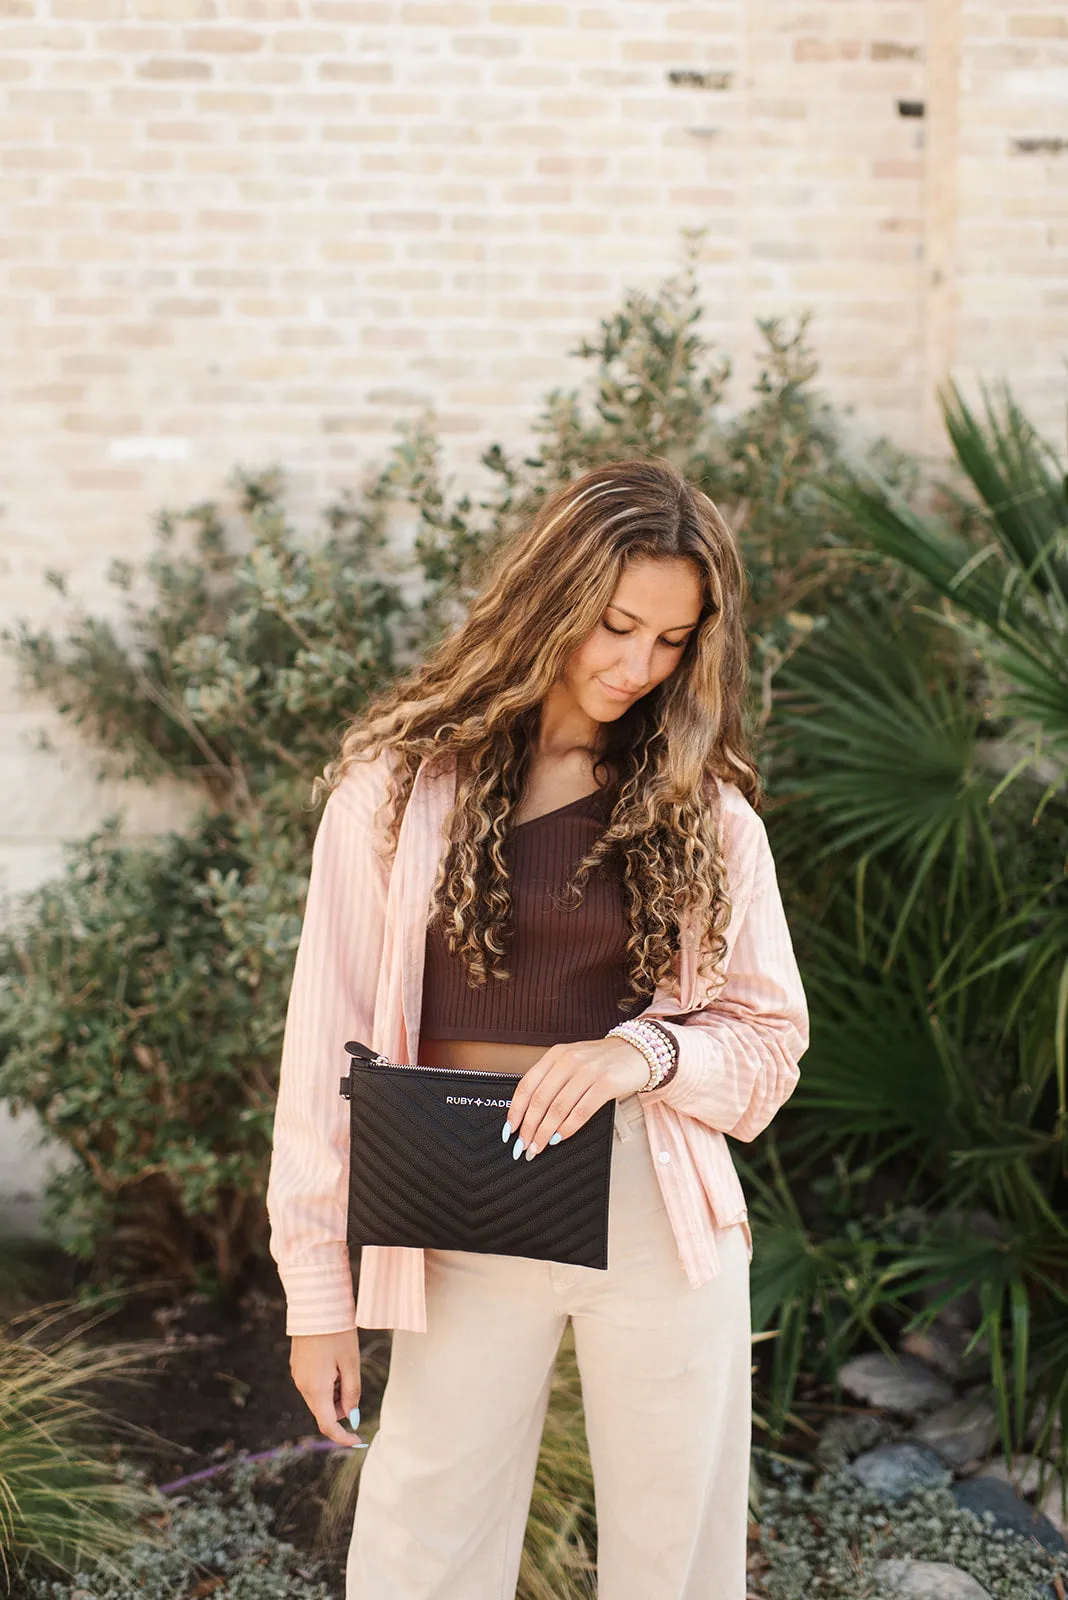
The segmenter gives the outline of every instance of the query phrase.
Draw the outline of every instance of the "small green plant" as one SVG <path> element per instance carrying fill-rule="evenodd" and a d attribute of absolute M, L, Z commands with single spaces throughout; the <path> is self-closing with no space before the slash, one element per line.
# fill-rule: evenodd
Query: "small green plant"
<path fill-rule="evenodd" d="M 760 1592 L 769 1600 L 883 1600 L 890 1586 L 882 1562 L 905 1559 L 950 1565 L 970 1574 L 994 1600 L 1044 1600 L 1068 1579 L 1068 1558 L 1051 1556 L 1033 1541 L 994 1527 L 957 1506 L 948 1488 L 925 1489 L 892 1506 L 863 1489 L 847 1470 L 827 1474 L 810 1488 L 793 1478 L 763 1487 L 759 1567 Z"/>
<path fill-rule="evenodd" d="M 175 1600 L 179 1596 L 211 1595 L 212 1600 L 334 1600 L 334 1591 L 315 1576 L 319 1563 L 271 1534 L 273 1510 L 254 1495 L 267 1470 L 261 1464 L 238 1461 L 234 1463 L 226 1489 L 199 1488 L 196 1494 L 175 1502 L 160 1501 L 157 1505 L 159 1537 L 152 1541 L 136 1540 L 128 1547 L 121 1571 L 102 1572 L 97 1565 L 85 1563 L 68 1582 L 30 1578 L 25 1591 L 28 1600 Z M 271 1463 L 270 1472 L 284 1472 L 290 1459 L 282 1452 Z"/>

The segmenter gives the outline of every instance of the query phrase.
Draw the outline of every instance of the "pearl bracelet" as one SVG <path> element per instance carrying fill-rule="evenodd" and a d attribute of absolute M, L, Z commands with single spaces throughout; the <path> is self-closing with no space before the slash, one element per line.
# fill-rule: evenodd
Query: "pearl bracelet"
<path fill-rule="evenodd" d="M 642 1052 L 650 1066 L 650 1077 L 638 1092 L 649 1092 L 658 1087 L 675 1074 L 678 1058 L 677 1041 L 651 1019 L 632 1018 L 624 1021 L 609 1030 L 607 1037 L 618 1036 L 626 1039 Z"/>

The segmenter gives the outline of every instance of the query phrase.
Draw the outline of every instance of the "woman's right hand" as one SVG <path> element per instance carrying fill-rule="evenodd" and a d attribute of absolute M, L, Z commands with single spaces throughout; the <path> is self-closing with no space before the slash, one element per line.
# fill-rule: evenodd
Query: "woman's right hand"
<path fill-rule="evenodd" d="M 357 1329 L 334 1333 L 291 1336 L 290 1371 L 296 1386 L 307 1404 L 322 1434 L 336 1443 L 350 1447 L 363 1448 L 357 1433 L 347 1433 L 339 1424 L 359 1402 L 361 1391 L 360 1355 Z"/>

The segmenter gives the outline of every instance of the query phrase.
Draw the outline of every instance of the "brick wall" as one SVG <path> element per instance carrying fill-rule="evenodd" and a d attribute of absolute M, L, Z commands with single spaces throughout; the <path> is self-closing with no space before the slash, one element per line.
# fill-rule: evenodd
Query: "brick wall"
<path fill-rule="evenodd" d="M 144 553 L 153 510 L 219 492 L 230 466 L 280 460 L 290 469 L 295 513 L 304 517 L 385 450 L 396 419 L 433 405 L 452 468 L 469 473 L 489 438 L 520 442 L 547 386 L 577 374 L 568 351 L 632 284 L 654 285 L 679 263 L 681 227 L 707 225 L 701 273 L 708 328 L 737 361 L 739 393 L 751 378 L 754 317 L 812 306 L 825 386 L 865 430 L 932 452 L 942 449 L 933 394 L 942 374 L 1010 376 L 1042 424 L 1060 435 L 1068 296 L 1068 23 L 1060 0 L 616 0 L 605 6 L 480 0 L 2 0 L 0 67 L 0 320 L 5 394 L 1 450 L 2 621 L 50 614 L 43 569 L 60 566 L 90 605 L 112 603 L 102 575 L 110 558 Z M 36 753 L 27 738 L 48 717 L 22 701 L 0 661 L 0 745 L 9 779 L 0 802 L 0 888 L 27 885 L 56 867 L 61 839 L 81 833 L 120 796 L 91 782 L 85 754 L 61 731 L 57 754 Z M 131 832 L 151 833 L 182 812 L 181 796 L 123 794 Z"/>

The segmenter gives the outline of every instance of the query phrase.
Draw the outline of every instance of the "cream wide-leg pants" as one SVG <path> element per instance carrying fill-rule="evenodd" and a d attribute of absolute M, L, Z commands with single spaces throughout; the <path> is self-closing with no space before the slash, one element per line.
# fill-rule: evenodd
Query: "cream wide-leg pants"
<path fill-rule="evenodd" d="M 697 1289 L 688 1285 L 662 1199 L 637 1095 L 618 1101 L 609 1218 L 609 1268 L 605 1271 L 516 1257 L 433 1250 L 426 1251 L 427 1332 L 395 1331 L 379 1426 L 363 1462 L 347 1563 L 346 1600 L 513 1600 L 557 1349 L 568 1317 L 572 1318 L 596 1498 L 599 1600 L 744 1600 L 751 1413 L 751 1362 L 748 1255 L 744 1230 L 736 1225 L 718 1234 L 721 1274 Z"/>

